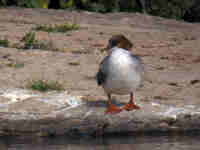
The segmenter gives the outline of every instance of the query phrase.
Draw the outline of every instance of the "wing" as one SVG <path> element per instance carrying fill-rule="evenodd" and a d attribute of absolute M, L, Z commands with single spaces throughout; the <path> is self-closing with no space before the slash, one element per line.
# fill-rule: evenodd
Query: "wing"
<path fill-rule="evenodd" d="M 140 57 L 136 55 L 132 54 L 131 55 L 132 59 L 134 59 L 134 61 L 136 64 L 135 68 L 138 73 L 140 74 L 142 81 L 140 86 L 143 86 L 144 75 L 145 71 L 144 70 L 144 66 L 142 61 Z"/>
<path fill-rule="evenodd" d="M 109 56 L 106 56 L 100 64 L 99 70 L 96 75 L 97 84 L 100 85 L 104 84 L 107 78 L 108 72 L 108 62 Z"/>
<path fill-rule="evenodd" d="M 131 53 L 131 54 L 132 59 L 135 59 L 139 64 L 141 62 L 141 58 L 137 55 L 135 55 Z"/>

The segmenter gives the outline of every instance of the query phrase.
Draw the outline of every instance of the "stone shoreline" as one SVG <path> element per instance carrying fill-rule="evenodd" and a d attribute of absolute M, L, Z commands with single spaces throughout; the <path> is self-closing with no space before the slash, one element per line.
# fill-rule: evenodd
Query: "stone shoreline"
<path fill-rule="evenodd" d="M 157 103 L 138 103 L 143 109 L 129 112 L 125 111 L 115 115 L 103 115 L 106 108 L 106 101 L 101 100 L 97 101 L 91 100 L 82 100 L 80 96 L 71 96 L 66 92 L 51 92 L 44 94 L 21 89 L 10 89 L 8 90 L 2 89 L 0 93 L 1 108 L 0 111 L 0 135 L 18 135 L 22 136 L 29 135 L 45 136 L 58 135 L 75 135 L 80 134 L 95 135 L 100 135 L 118 133 L 142 133 L 155 132 L 160 133 L 164 132 L 168 133 L 200 131 L 200 108 L 190 105 L 180 108 L 173 106 L 162 105 Z"/>

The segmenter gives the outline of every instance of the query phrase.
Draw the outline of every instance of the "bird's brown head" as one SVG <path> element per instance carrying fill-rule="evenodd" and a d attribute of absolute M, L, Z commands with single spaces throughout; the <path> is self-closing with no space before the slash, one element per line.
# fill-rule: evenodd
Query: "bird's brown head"
<path fill-rule="evenodd" d="M 108 44 L 106 48 L 107 49 L 109 50 L 110 49 L 114 47 L 122 48 L 127 50 L 131 51 L 131 49 L 133 46 L 134 45 L 130 42 L 131 41 L 127 39 L 124 35 L 120 34 L 119 35 L 115 35 L 110 38 L 108 42 Z"/>

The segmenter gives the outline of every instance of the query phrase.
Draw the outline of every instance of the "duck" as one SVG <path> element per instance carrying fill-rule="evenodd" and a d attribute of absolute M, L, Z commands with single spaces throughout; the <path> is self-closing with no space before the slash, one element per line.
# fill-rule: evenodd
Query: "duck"
<path fill-rule="evenodd" d="M 98 86 L 102 86 L 108 98 L 108 107 L 105 111 L 105 114 L 115 114 L 119 113 L 123 110 L 130 111 L 136 109 L 140 109 L 140 107 L 139 106 L 135 104 L 134 94 L 139 87 L 143 86 L 144 76 L 144 67 L 142 62 L 139 56 L 133 54 L 131 50 L 131 49 L 133 45 L 125 36 L 120 34 L 121 35 L 115 35 L 110 38 L 108 42 L 108 44 L 106 48 L 108 51 L 107 55 L 100 63 L 98 71 L 96 75 L 96 79 Z M 126 104 L 121 108 L 117 106 L 112 103 L 112 97 L 110 97 L 114 94 L 119 95 L 130 95 L 130 99 L 128 103 Z"/>

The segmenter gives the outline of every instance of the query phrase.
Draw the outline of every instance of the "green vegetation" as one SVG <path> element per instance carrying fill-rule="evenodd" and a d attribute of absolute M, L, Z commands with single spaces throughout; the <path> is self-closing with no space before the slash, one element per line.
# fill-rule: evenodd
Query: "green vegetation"
<path fill-rule="evenodd" d="M 73 66 L 77 66 L 80 65 L 80 62 L 69 62 L 68 64 Z"/>
<path fill-rule="evenodd" d="M 23 43 L 24 41 L 25 43 L 23 48 L 26 49 L 35 49 L 39 48 L 38 42 L 35 38 L 35 33 L 33 32 L 29 32 L 27 33 L 26 33 L 24 37 L 22 39 Z"/>
<path fill-rule="evenodd" d="M 13 67 L 18 68 L 23 68 L 24 67 L 24 63 L 17 63 L 13 65 L 15 66 Z"/>
<path fill-rule="evenodd" d="M 7 38 L 3 38 L 5 39 L 0 39 L 0 46 L 4 47 L 8 47 L 9 46 L 9 42 Z"/>
<path fill-rule="evenodd" d="M 150 14 L 163 17 L 179 19 L 182 19 L 187 10 L 194 4 L 195 0 L 169 0 L 171 1 L 165 0 L 161 0 L 163 1 L 157 0 L 151 0 L 151 4 L 146 9 L 146 11 Z"/>
<path fill-rule="evenodd" d="M 0 0 L 0 6 L 11 6 L 15 5 L 20 7 L 33 8 L 48 8 L 49 0 Z"/>
<path fill-rule="evenodd" d="M 65 32 L 73 30 L 77 30 L 80 29 L 80 25 L 79 24 L 71 23 L 66 23 L 64 24 L 47 25 L 39 25 L 34 29 L 37 31 L 53 32 Z"/>
<path fill-rule="evenodd" d="M 11 63 L 7 64 L 8 67 L 12 67 L 18 69 L 19 68 L 23 68 L 24 67 L 24 63 L 20 63 L 14 62 L 15 63 Z"/>
<path fill-rule="evenodd" d="M 158 16 L 166 17 L 168 18 L 183 19 L 187 21 L 194 22 L 194 21 L 199 22 L 200 20 L 200 1 L 198 0 L 0 0 L 0 6 L 16 6 L 30 8 L 44 8 L 67 9 L 71 10 L 72 9 L 83 10 L 99 12 L 105 13 L 110 12 L 142 12 Z"/>
<path fill-rule="evenodd" d="M 33 90 L 36 90 L 41 92 L 45 92 L 50 90 L 54 90 L 59 91 L 64 90 L 64 89 L 63 85 L 56 81 L 52 81 L 40 80 L 33 80 L 27 83 L 29 84 L 25 85 L 27 86 L 25 87 Z"/>
<path fill-rule="evenodd" d="M 39 41 L 36 39 L 35 32 L 29 32 L 25 34 L 21 41 L 24 42 L 24 46 L 21 48 L 26 49 L 36 49 L 51 50 L 55 51 L 59 50 L 55 47 L 53 42 L 51 41 Z"/>
<path fill-rule="evenodd" d="M 0 46 L 3 47 L 7 47 L 21 49 L 40 49 L 44 50 L 59 51 L 59 49 L 57 48 L 52 40 L 48 41 L 50 40 L 44 40 L 38 41 L 36 38 L 35 32 L 27 32 L 21 40 L 20 42 L 24 42 L 22 43 L 14 43 L 10 44 L 9 40 L 7 38 L 1 39 L 0 40 Z M 18 63 L 16 67 L 18 68 Z M 12 65 L 11 65 L 12 67 L 14 66 Z M 21 64 L 20 66 L 22 66 Z"/>

